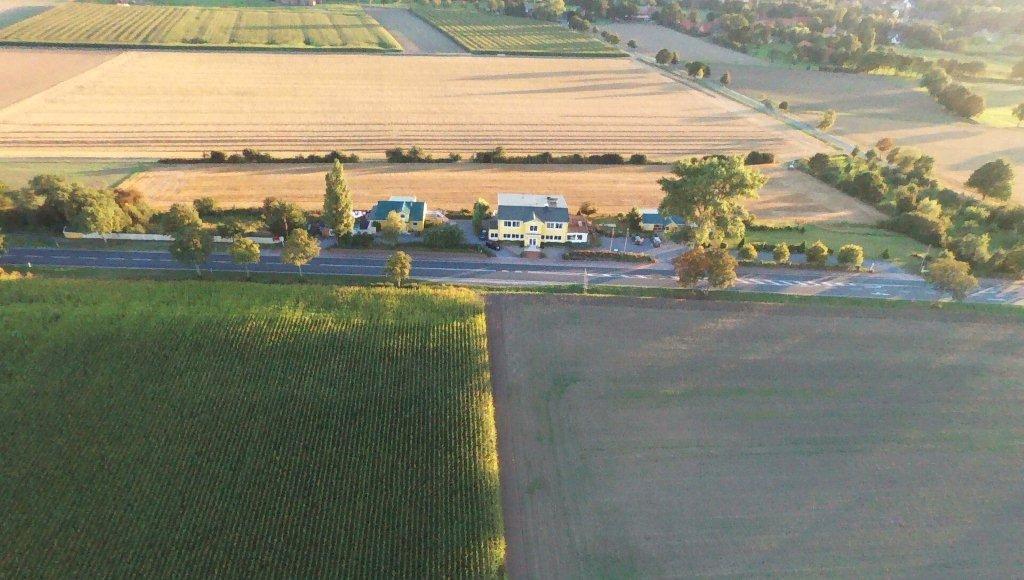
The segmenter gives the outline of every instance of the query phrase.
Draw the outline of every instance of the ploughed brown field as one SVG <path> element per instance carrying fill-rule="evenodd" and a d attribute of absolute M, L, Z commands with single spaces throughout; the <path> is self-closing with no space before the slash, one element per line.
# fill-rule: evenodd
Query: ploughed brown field
<path fill-rule="evenodd" d="M 679 52 L 680 61 L 701 60 L 710 63 L 714 80 L 727 70 L 731 73 L 732 88 L 756 99 L 769 98 L 775 102 L 788 101 L 792 113 L 815 125 L 825 110 L 834 109 L 840 114 L 832 132 L 866 149 L 884 137 L 892 137 L 899 145 L 915 147 L 936 158 L 936 171 L 939 177 L 960 187 L 975 169 L 996 158 L 1004 158 L 1013 165 L 1018 176 L 1015 189 L 1015 200 L 1024 203 L 1024 155 L 1024 128 L 998 128 L 967 122 L 949 113 L 912 80 L 887 76 L 834 73 L 771 66 L 767 61 L 735 52 L 654 24 L 614 24 L 607 27 L 625 40 L 636 38 L 641 51 L 653 54 L 663 46 Z"/>
<path fill-rule="evenodd" d="M 477 198 L 485 198 L 495 207 L 498 192 L 552 193 L 566 196 L 569 206 L 575 208 L 584 201 L 592 201 L 601 213 L 626 212 L 632 207 L 657 207 L 664 196 L 657 181 L 670 173 L 670 165 L 638 166 L 428 164 L 359 163 L 346 166 L 346 178 L 357 208 L 367 208 L 377 201 L 395 195 L 416 195 L 434 208 L 454 210 L 471 207 Z M 258 206 L 267 195 L 289 200 L 309 209 L 321 208 L 327 164 L 260 164 L 256 165 L 161 165 L 133 176 L 121 186 L 140 189 L 149 203 L 159 208 L 208 196 L 226 207 Z M 770 178 L 759 199 L 746 205 L 762 220 L 811 222 L 836 221 L 874 223 L 884 217 L 876 211 L 802 173 L 777 167 L 761 169 Z"/>
<path fill-rule="evenodd" d="M 1001 577 L 1019 575 L 1024 538 L 1022 482 L 1024 434 L 1024 349 L 1021 321 L 945 314 L 940 311 L 745 304 L 716 302 L 508 295 L 490 295 L 487 309 L 507 546 L 506 568 L 512 578 L 823 577 Z"/>
<path fill-rule="evenodd" d="M 248 147 L 274 152 L 309 153 L 334 149 L 381 157 L 387 147 L 417 145 L 436 154 L 477 151 L 501 145 L 514 152 L 644 153 L 656 158 L 768 150 L 789 158 L 822 150 L 822 144 L 737 104 L 685 87 L 626 59 L 581 59 L 159 52 L 131 50 L 56 86 L 0 110 L 0 154 L 18 156 L 196 156 L 208 149 L 238 150 Z"/>

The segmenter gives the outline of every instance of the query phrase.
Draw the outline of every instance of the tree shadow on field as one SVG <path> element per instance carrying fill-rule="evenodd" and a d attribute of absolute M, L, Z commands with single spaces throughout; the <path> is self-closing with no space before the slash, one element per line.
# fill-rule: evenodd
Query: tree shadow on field
<path fill-rule="evenodd" d="M 516 90 L 481 93 L 475 93 L 474 96 L 516 96 L 562 94 L 577 94 L 612 91 L 626 92 L 629 96 L 633 96 L 636 89 L 648 87 L 628 82 L 615 83 L 593 84 L 576 84 L 571 86 Z M 656 92 L 651 94 L 655 95 L 663 93 Z M 663 92 L 672 92 L 667 90 Z"/>
<path fill-rule="evenodd" d="M 573 78 L 623 76 L 641 78 L 648 76 L 643 70 L 625 69 L 615 70 L 586 70 L 580 71 L 572 70 L 541 72 L 530 72 L 506 74 L 500 73 L 480 75 L 460 78 L 459 81 L 497 81 L 543 79 L 562 77 Z"/>

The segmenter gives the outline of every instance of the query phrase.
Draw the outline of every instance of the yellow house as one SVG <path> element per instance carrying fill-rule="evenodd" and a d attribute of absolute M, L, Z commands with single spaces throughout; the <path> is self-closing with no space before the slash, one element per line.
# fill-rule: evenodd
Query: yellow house
<path fill-rule="evenodd" d="M 414 197 L 395 197 L 383 201 L 379 201 L 373 209 L 368 213 L 368 221 L 378 232 L 382 223 L 386 220 L 388 215 L 393 211 L 399 214 L 410 232 L 423 232 L 425 225 L 425 217 L 427 212 L 426 203 Z"/>
<path fill-rule="evenodd" d="M 495 217 L 497 227 L 489 229 L 488 238 L 493 241 L 522 242 L 524 248 L 540 248 L 544 244 L 568 242 L 570 217 L 564 197 L 526 194 L 498 194 L 498 207 Z"/>

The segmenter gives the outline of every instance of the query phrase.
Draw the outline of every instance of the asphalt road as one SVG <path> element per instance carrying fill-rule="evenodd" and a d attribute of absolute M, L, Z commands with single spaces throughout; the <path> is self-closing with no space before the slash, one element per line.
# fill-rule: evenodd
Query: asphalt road
<path fill-rule="evenodd" d="M 592 285 L 606 284 L 655 287 L 675 287 L 675 280 L 670 264 L 618 265 L 563 262 L 515 262 L 446 256 L 435 258 L 414 257 L 413 277 L 424 280 L 470 284 L 519 285 L 580 284 L 586 279 Z M 923 280 L 902 274 L 865 274 L 803 270 L 781 270 L 747 268 L 741 270 L 735 290 L 790 294 L 936 301 L 940 296 Z M 167 251 L 119 251 L 31 248 L 14 248 L 0 259 L 0 264 L 99 268 L 112 269 L 187 270 L 192 269 L 174 260 Z M 352 254 L 321 256 L 302 269 L 309 275 L 382 275 L 386 257 Z M 1024 282 L 986 281 L 967 301 L 1024 305 Z M 251 268 L 255 272 L 295 273 L 297 268 L 281 263 L 277 255 L 265 255 L 261 263 Z M 244 272 L 225 254 L 214 254 L 203 270 Z"/>

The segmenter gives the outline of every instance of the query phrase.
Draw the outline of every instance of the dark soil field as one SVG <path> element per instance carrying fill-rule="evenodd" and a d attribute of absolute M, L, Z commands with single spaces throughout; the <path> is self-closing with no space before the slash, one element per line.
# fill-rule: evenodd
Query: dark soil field
<path fill-rule="evenodd" d="M 1003 577 L 1018 574 L 1024 564 L 1024 484 L 1020 478 L 1024 463 L 1024 348 L 1021 324 L 952 314 L 769 305 L 520 296 L 490 297 L 488 313 L 496 402 L 509 574 L 514 578 L 746 576 L 838 576 Z"/>

